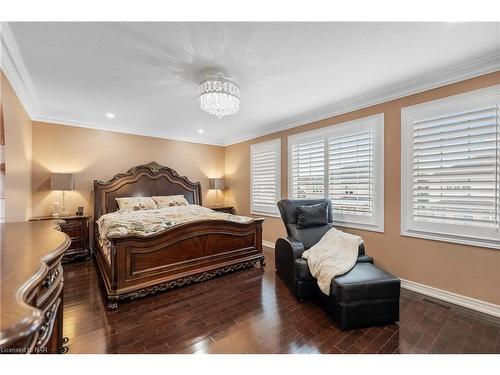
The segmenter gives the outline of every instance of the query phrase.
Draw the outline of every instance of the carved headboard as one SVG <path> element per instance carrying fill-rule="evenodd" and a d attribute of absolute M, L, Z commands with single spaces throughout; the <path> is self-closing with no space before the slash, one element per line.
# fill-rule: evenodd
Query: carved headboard
<path fill-rule="evenodd" d="M 170 168 L 159 164 L 153 161 L 148 164 L 134 167 L 130 169 L 125 173 L 118 174 L 108 181 L 94 180 L 94 186 L 95 202 L 94 221 L 104 214 L 116 211 L 118 208 L 115 198 L 138 196 L 148 197 L 162 195 L 183 195 L 189 203 L 201 205 L 202 201 L 201 184 L 198 182 L 191 182 L 186 176 L 180 176 L 177 172 Z"/>

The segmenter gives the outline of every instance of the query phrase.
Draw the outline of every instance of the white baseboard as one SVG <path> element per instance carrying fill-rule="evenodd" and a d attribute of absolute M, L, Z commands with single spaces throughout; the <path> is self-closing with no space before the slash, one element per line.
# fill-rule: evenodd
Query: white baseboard
<path fill-rule="evenodd" d="M 498 305 L 461 295 L 432 287 L 407 280 L 401 278 L 401 287 L 405 289 L 410 290 L 425 295 L 448 302 L 493 316 L 500 317 L 500 305 Z"/>
<path fill-rule="evenodd" d="M 451 303 L 460 306 L 483 313 L 497 317 L 500 317 L 500 305 L 498 305 L 454 293 L 404 279 L 400 279 L 402 288 Z M 262 245 L 274 249 L 275 245 L 273 242 L 262 240 Z"/>
<path fill-rule="evenodd" d="M 262 245 L 274 249 L 275 245 L 274 243 L 269 241 L 263 240 L 262 241 Z"/>

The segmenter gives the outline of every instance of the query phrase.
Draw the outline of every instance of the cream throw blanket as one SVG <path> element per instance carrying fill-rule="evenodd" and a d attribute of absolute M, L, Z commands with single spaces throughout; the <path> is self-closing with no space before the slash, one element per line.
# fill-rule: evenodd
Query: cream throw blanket
<path fill-rule="evenodd" d="M 332 228 L 322 237 L 320 241 L 302 254 L 302 258 L 306 259 L 311 273 L 317 280 L 318 285 L 323 293 L 329 296 L 331 282 L 333 278 L 346 273 L 354 267 L 357 259 L 359 245 L 364 242 L 360 236 L 354 235 Z"/>

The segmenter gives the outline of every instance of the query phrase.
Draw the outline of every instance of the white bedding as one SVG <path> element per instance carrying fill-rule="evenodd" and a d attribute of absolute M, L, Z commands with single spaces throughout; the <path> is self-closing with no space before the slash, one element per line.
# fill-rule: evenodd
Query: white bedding
<path fill-rule="evenodd" d="M 119 211 L 103 215 L 97 221 L 99 232 L 99 241 L 103 254 L 108 262 L 110 262 L 110 256 L 109 237 L 113 238 L 136 234 L 136 235 L 149 236 L 153 235 L 161 231 L 174 226 L 198 220 L 225 220 L 234 222 L 245 223 L 251 222 L 252 218 L 248 217 L 219 212 L 214 211 L 208 208 L 196 205 L 189 205 L 185 206 L 177 206 L 146 210 L 130 211 Z"/>

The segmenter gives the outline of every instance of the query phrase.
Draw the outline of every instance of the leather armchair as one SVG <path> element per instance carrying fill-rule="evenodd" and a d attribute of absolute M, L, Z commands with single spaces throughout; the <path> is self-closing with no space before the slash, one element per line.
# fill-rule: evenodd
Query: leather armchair
<path fill-rule="evenodd" d="M 310 273 L 306 260 L 302 258 L 302 253 L 318 242 L 327 231 L 333 227 L 333 219 L 331 203 L 329 199 L 303 199 L 293 200 L 285 199 L 278 202 L 278 207 L 288 235 L 286 238 L 279 238 L 275 245 L 275 263 L 277 272 L 280 277 L 286 284 L 298 300 L 301 301 L 315 297 L 319 291 L 316 280 Z M 327 203 L 328 224 L 324 225 L 307 228 L 299 228 L 297 225 L 297 206 L 303 206 L 319 204 L 320 203 Z M 359 248 L 357 262 L 373 263 L 373 258 L 366 255 L 363 243 Z"/>

